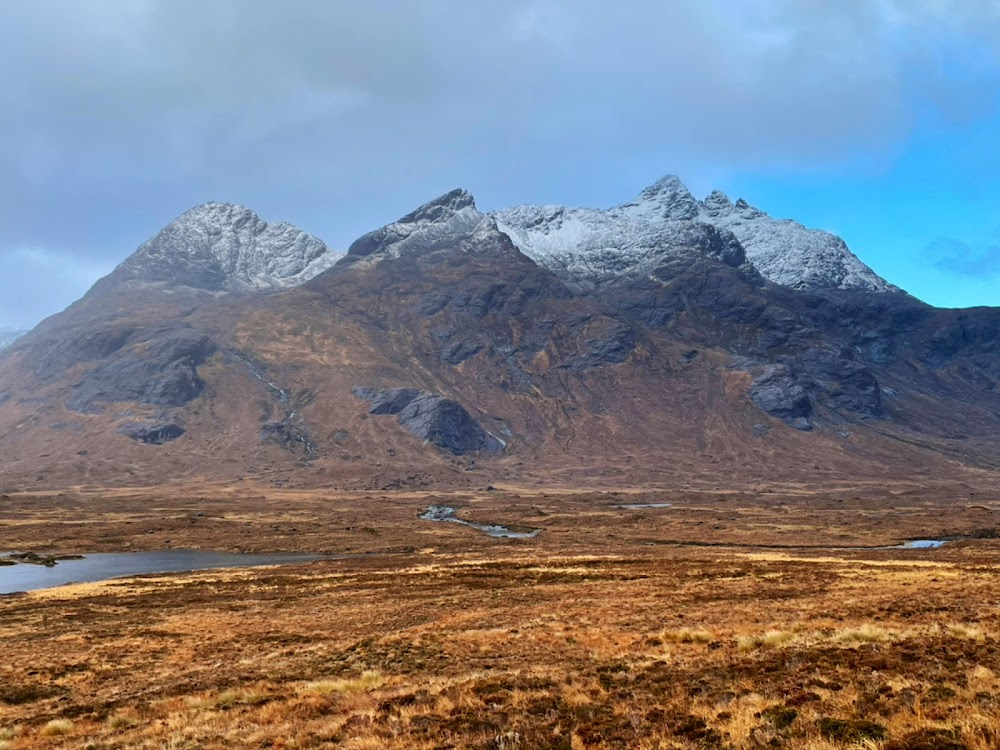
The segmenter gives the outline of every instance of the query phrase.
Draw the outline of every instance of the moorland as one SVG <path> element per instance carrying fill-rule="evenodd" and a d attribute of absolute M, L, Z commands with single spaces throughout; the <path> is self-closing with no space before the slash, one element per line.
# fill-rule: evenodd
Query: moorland
<path fill-rule="evenodd" d="M 7 494 L 0 502 L 0 531 L 6 547 L 48 554 L 173 548 L 322 553 L 336 558 L 297 565 L 143 576 L 0 596 L 0 748 L 32 748 L 591 748 L 844 748 L 985 750 L 1000 744 L 1000 621 L 995 600 L 1000 551 L 1000 497 L 991 486 L 849 483 L 817 493 L 800 484 L 750 490 L 531 490 L 505 486 L 460 492 L 338 493 L 192 481 L 165 487 Z M 455 506 L 461 519 L 542 533 L 531 539 L 497 539 L 465 526 L 419 519 L 429 505 Z M 913 538 L 947 541 L 937 549 L 898 549 Z"/>

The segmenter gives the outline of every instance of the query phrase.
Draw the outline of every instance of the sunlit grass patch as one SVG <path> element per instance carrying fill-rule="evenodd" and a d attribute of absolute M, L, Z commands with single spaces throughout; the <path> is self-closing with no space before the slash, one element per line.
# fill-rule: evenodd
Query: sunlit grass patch
<path fill-rule="evenodd" d="M 74 726 L 72 721 L 65 719 L 54 719 L 45 724 L 41 730 L 42 736 L 51 737 L 63 736 L 71 732 Z"/>
<path fill-rule="evenodd" d="M 984 666 L 980 665 L 972 669 L 968 676 L 968 680 L 969 688 L 974 691 L 991 691 L 995 689 L 997 682 L 996 674 L 990 669 Z"/>
<path fill-rule="evenodd" d="M 714 633 L 706 629 L 685 628 L 675 630 L 665 631 L 660 635 L 660 640 L 669 643 L 696 644 L 705 644 L 714 643 L 717 639 Z"/>
<path fill-rule="evenodd" d="M 360 677 L 352 679 L 343 679 L 325 680 L 310 682 L 302 686 L 301 692 L 324 695 L 366 692 L 377 689 L 385 683 L 383 675 L 377 671 L 366 671 Z"/>
<path fill-rule="evenodd" d="M 275 695 L 264 691 L 252 689 L 227 689 L 215 695 L 203 696 L 191 696 L 186 701 L 187 707 L 192 710 L 210 710 L 219 709 L 226 710 L 238 706 L 260 706 L 278 699 Z"/>
<path fill-rule="evenodd" d="M 974 625 L 962 623 L 953 623 L 945 626 L 945 632 L 950 636 L 957 638 L 963 638 L 971 640 L 980 641 L 985 639 L 985 633 L 981 627 Z"/>
<path fill-rule="evenodd" d="M 855 644 L 888 643 L 899 639 L 901 634 L 873 625 L 863 625 L 856 628 L 847 629 L 836 633 L 833 637 L 833 641 L 842 644 Z"/>
<path fill-rule="evenodd" d="M 130 729 L 139 725 L 139 719 L 135 714 L 130 712 L 121 712 L 113 715 L 108 718 L 105 723 L 107 728 L 112 731 L 120 731 Z"/>
<path fill-rule="evenodd" d="M 771 648 L 785 646 L 793 643 L 796 639 L 796 634 L 791 632 L 779 630 L 770 630 L 760 635 L 751 635 L 738 638 L 737 643 L 738 649 L 742 651 L 749 651 L 760 648 Z"/>

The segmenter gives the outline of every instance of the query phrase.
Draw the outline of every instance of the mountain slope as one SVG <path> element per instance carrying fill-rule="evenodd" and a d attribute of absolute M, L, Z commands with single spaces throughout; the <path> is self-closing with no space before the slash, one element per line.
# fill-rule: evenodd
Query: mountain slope
<path fill-rule="evenodd" d="M 973 480 L 1000 467 L 1000 384 L 1000 314 L 997 310 L 939 311 L 891 289 L 792 288 L 764 279 L 735 233 L 701 221 L 705 207 L 672 184 L 607 214 L 524 208 L 484 215 L 466 190 L 453 191 L 360 238 L 336 264 L 300 285 L 258 292 L 200 270 L 226 257 L 255 257 L 254 269 L 278 267 L 298 243 L 245 244 L 232 256 L 198 230 L 177 244 L 154 239 L 80 301 L 17 341 L 0 359 L 0 458 L 11 486 L 161 482 L 184 476 L 236 479 L 249 476 L 287 484 L 366 488 L 480 486 L 493 482 L 548 485 L 752 486 L 762 482 L 821 482 L 926 475 Z M 524 239 L 509 224 L 520 226 L 540 264 L 519 249 Z M 166 237 L 184 238 L 187 229 L 174 227 Z"/>

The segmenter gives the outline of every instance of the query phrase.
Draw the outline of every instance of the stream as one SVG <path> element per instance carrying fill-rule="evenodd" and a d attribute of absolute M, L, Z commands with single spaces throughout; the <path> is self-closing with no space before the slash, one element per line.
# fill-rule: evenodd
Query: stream
<path fill-rule="evenodd" d="M 541 533 L 542 529 L 535 529 L 529 532 L 519 532 L 500 525 L 482 524 L 466 521 L 456 517 L 457 509 L 449 506 L 439 506 L 435 505 L 428 508 L 419 518 L 423 520 L 435 522 L 450 522 L 470 527 L 485 533 L 489 536 L 496 538 L 523 539 L 535 538 Z"/>

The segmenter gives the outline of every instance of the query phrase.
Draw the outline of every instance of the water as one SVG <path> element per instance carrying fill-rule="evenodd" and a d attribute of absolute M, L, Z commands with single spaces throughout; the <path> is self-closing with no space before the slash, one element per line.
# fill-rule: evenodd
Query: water
<path fill-rule="evenodd" d="M 513 531 L 506 527 L 500 525 L 480 524 L 463 520 L 454 516 L 458 509 L 447 506 L 430 506 L 420 517 L 420 519 L 437 522 L 448 522 L 455 523 L 473 528 L 483 532 L 492 537 L 497 538 L 523 539 L 534 538 L 541 534 L 542 529 L 536 529 L 529 532 L 521 532 Z"/>
<path fill-rule="evenodd" d="M 72 583 L 95 582 L 119 577 L 158 573 L 182 572 L 222 568 L 247 567 L 307 562 L 325 558 L 321 556 L 297 554 L 245 554 L 197 550 L 163 550 L 150 552 L 112 553 L 97 553 L 86 555 L 83 559 L 59 561 L 53 568 L 30 564 L 18 564 L 11 566 L 0 566 L 0 594 L 48 588 Z"/>
<path fill-rule="evenodd" d="M 890 549 L 936 549 L 944 546 L 947 542 L 947 540 L 911 540 L 899 545 L 887 548 Z"/>

